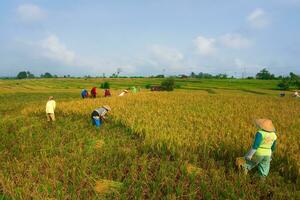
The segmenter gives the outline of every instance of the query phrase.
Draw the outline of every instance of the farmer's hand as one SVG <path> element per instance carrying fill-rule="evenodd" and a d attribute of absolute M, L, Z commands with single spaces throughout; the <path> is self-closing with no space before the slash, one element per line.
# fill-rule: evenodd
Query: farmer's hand
<path fill-rule="evenodd" d="M 247 156 L 249 155 L 245 156 L 245 159 L 249 161 L 251 161 L 252 157 L 253 156 Z"/>

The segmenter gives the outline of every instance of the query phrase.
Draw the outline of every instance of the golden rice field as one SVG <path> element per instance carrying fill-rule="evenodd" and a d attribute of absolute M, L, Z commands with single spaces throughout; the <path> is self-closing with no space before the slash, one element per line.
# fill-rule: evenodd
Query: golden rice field
<path fill-rule="evenodd" d="M 281 98 L 274 95 L 260 95 L 229 90 L 216 89 L 215 95 L 202 91 L 179 90 L 172 92 L 154 92 L 144 91 L 122 97 L 115 96 L 120 91 L 113 91 L 113 97 L 92 99 L 72 99 L 57 101 L 57 124 L 51 125 L 38 120 L 44 117 L 44 104 L 39 101 L 23 107 L 19 121 L 24 120 L 14 136 L 18 138 L 18 148 L 12 138 L 8 139 L 6 156 L 15 155 L 15 159 L 3 158 L 3 147 L 2 152 L 1 166 L 3 170 L 0 174 L 0 193 L 19 199 L 43 198 L 66 199 L 300 199 L 300 101 L 291 97 Z M 254 122 L 255 118 L 271 118 L 276 128 L 278 137 L 277 148 L 272 160 L 270 174 L 266 182 L 261 182 L 256 176 L 255 170 L 246 176 L 238 172 L 234 166 L 235 158 L 244 155 L 251 146 L 256 132 Z M 112 109 L 107 122 L 98 130 L 90 125 L 90 113 L 94 108 L 108 104 Z M 2 130 L 14 129 L 10 126 L 2 125 Z M 33 160 L 30 164 L 22 156 Z M 17 169 L 11 169 L 15 164 Z M 33 179 L 33 183 L 28 183 Z"/>

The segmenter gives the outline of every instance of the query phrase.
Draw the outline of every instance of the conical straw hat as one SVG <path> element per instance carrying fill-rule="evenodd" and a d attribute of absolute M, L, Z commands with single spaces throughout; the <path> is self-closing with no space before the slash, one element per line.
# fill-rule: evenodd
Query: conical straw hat
<path fill-rule="evenodd" d="M 102 107 L 109 111 L 111 110 L 110 106 L 106 105 L 105 105 Z"/>
<path fill-rule="evenodd" d="M 257 119 L 256 118 L 255 123 L 257 126 L 257 127 L 269 132 L 274 132 L 275 130 L 274 126 L 271 120 L 267 119 Z"/>

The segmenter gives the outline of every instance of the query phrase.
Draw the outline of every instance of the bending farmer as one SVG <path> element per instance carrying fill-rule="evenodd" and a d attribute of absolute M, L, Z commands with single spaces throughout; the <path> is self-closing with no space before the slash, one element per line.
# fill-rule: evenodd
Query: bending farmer
<path fill-rule="evenodd" d="M 56 102 L 54 100 L 53 96 L 50 96 L 47 102 L 46 107 L 46 111 L 47 121 L 55 121 L 55 117 L 54 110 L 55 112 Z"/>
<path fill-rule="evenodd" d="M 94 86 L 91 90 L 91 96 L 92 98 L 96 98 L 97 92 L 96 86 L 95 88 Z"/>
<path fill-rule="evenodd" d="M 246 161 L 242 166 L 244 169 L 246 174 L 249 170 L 250 170 L 257 166 L 258 167 L 259 175 L 263 178 L 265 178 L 269 173 L 272 154 L 275 149 L 276 145 L 276 141 L 277 137 L 275 133 L 275 129 L 271 120 L 267 119 L 257 119 L 255 122 L 259 130 L 258 131 L 255 136 L 255 140 L 253 145 L 249 152 L 245 155 L 245 159 Z"/>
<path fill-rule="evenodd" d="M 88 97 L 88 91 L 85 89 L 83 89 L 81 93 L 81 95 L 83 99 Z"/>
<path fill-rule="evenodd" d="M 105 115 L 108 114 L 106 113 L 112 109 L 108 106 L 106 105 L 100 108 L 95 109 L 92 113 L 91 116 L 93 125 L 96 125 L 94 126 L 99 127 L 102 123 L 103 120 L 106 119 Z"/>

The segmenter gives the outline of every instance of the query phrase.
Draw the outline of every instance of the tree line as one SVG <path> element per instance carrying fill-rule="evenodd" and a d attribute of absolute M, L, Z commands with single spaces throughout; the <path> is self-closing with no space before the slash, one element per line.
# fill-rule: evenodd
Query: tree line
<path fill-rule="evenodd" d="M 276 76 L 268 71 L 265 67 L 254 76 L 256 77 L 246 77 L 246 79 L 270 80 L 279 80 L 281 81 L 277 85 L 279 89 L 285 90 L 294 89 L 300 89 L 300 76 L 292 72 L 287 76 Z M 230 77 L 226 74 L 220 74 L 214 75 L 207 73 L 199 72 L 201 73 L 196 74 L 195 72 L 191 72 L 190 75 L 181 74 L 177 76 L 171 76 L 174 78 L 189 78 L 210 79 L 229 79 L 236 78 L 232 76 Z M 21 79 L 26 79 L 39 78 L 35 76 L 35 75 L 28 71 L 22 71 L 17 74 L 16 78 Z M 113 78 L 145 78 L 142 76 L 121 76 L 119 75 L 121 71 L 120 68 L 117 72 L 108 77 Z M 58 78 L 59 76 L 46 72 L 38 77 L 43 78 Z M 166 77 L 162 74 L 158 74 L 160 75 L 150 76 L 150 78 L 164 78 Z M 68 75 L 60 76 L 61 79 L 62 78 L 69 78 L 72 76 Z M 102 76 L 98 76 L 96 77 L 106 78 L 105 74 L 103 72 Z M 84 78 L 93 78 L 90 76 L 84 76 Z"/>

